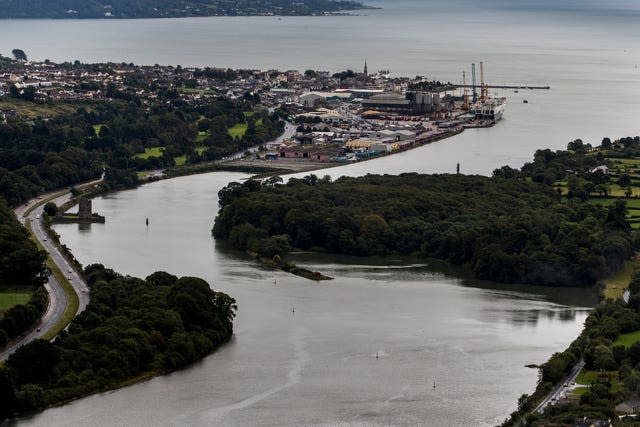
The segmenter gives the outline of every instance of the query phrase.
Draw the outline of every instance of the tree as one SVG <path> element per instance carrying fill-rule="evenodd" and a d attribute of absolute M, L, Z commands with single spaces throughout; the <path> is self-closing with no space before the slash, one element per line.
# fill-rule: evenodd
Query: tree
<path fill-rule="evenodd" d="M 612 145 L 610 138 L 606 137 L 602 139 L 601 146 L 604 149 L 610 149 Z"/>
<path fill-rule="evenodd" d="M 27 56 L 23 50 L 19 49 L 13 49 L 12 52 L 13 55 L 16 60 L 21 61 L 27 61 Z"/>
<path fill-rule="evenodd" d="M 629 175 L 625 173 L 624 173 L 619 176 L 618 183 L 621 187 L 626 187 L 630 185 L 631 183 L 631 179 Z"/>
<path fill-rule="evenodd" d="M 49 202 L 45 204 L 44 209 L 45 214 L 49 216 L 49 217 L 53 217 L 57 215 L 58 211 L 58 207 L 55 203 L 51 202 Z"/>

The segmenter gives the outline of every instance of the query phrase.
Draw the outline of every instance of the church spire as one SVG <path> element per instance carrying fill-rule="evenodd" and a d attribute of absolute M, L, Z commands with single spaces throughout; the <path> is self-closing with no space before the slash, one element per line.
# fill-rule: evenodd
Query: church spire
<path fill-rule="evenodd" d="M 365 59 L 364 68 L 364 73 L 363 71 L 364 76 L 368 76 L 368 71 L 367 62 Z"/>

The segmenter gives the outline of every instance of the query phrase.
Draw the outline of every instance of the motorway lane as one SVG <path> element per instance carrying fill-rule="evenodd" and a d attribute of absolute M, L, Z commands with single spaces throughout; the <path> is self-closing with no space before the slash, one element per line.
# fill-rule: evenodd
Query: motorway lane
<path fill-rule="evenodd" d="M 60 195 L 51 201 L 59 205 L 69 200 L 72 195 L 68 192 L 55 192 L 44 194 L 14 209 L 14 214 L 23 225 L 30 221 L 32 233 L 47 252 L 49 256 L 72 285 L 79 299 L 79 306 L 76 315 L 85 309 L 89 301 L 89 293 L 87 285 L 71 263 L 66 259 L 45 231 L 43 221 L 43 204 L 34 209 L 25 217 L 25 212 L 32 207 L 57 194 Z M 21 346 L 33 340 L 41 337 L 57 324 L 68 306 L 68 300 L 63 288 L 55 276 L 51 273 L 45 286 L 49 296 L 49 304 L 43 317 L 25 334 L 0 353 L 0 362 L 5 360 Z M 82 186 L 95 184 L 101 180 L 96 180 Z"/>

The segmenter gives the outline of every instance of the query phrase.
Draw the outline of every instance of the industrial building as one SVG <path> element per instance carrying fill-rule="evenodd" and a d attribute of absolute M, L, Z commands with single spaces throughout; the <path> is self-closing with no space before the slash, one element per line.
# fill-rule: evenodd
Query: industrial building
<path fill-rule="evenodd" d="M 403 115 L 420 115 L 429 114 L 435 112 L 440 104 L 440 97 L 438 93 L 433 93 L 414 91 L 409 91 L 404 95 L 392 93 L 388 93 L 371 96 L 369 99 L 362 99 L 362 105 L 363 109 Z"/>

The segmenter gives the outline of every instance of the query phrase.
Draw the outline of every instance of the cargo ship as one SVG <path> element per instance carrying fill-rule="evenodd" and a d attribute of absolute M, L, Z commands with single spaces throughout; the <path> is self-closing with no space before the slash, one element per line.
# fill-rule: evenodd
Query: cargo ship
<path fill-rule="evenodd" d="M 489 120 L 495 123 L 501 119 L 504 113 L 506 106 L 506 98 L 489 98 L 482 102 L 475 105 L 473 109 L 473 114 L 475 115 L 475 119 L 484 120 Z"/>

